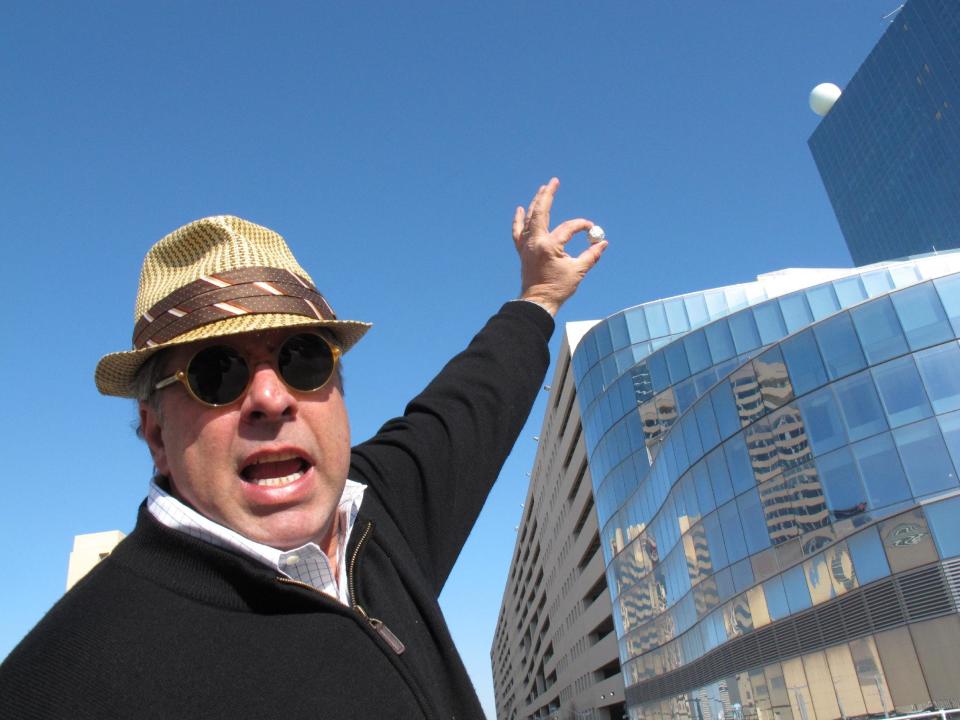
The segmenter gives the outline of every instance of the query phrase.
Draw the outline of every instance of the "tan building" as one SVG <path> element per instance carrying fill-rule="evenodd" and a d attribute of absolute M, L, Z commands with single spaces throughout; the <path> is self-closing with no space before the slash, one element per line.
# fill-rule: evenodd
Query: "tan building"
<path fill-rule="evenodd" d="M 576 720 L 620 720 L 624 713 L 624 688 L 592 492 L 570 359 L 571 350 L 594 322 L 567 323 L 553 379 L 535 461 L 491 651 L 498 720 L 549 718 Z"/>
<path fill-rule="evenodd" d="M 66 585 L 66 590 L 70 589 L 98 563 L 110 554 L 114 548 L 125 536 L 121 531 L 115 530 L 103 532 L 86 534 L 75 536 L 74 540 L 73 549 L 70 554 Z"/>

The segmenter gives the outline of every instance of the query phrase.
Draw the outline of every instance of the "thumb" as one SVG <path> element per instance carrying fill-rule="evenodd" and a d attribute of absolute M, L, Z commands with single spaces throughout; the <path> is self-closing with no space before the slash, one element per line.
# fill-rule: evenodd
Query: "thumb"
<path fill-rule="evenodd" d="M 586 248 L 576 259 L 576 261 L 582 272 L 586 273 L 595 266 L 606 249 L 609 244 L 607 240 L 603 240 Z"/>

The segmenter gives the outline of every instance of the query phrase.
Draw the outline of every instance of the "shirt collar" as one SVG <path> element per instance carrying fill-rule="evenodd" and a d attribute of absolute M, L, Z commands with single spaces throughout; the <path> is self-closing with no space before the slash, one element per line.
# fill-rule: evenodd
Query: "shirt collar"
<path fill-rule="evenodd" d="M 350 603 L 346 580 L 345 553 L 366 486 L 348 479 L 338 505 L 338 537 L 337 577 L 332 576 L 330 560 L 316 543 L 310 542 L 299 547 L 284 551 L 252 540 L 204 516 L 169 493 L 154 480 L 150 482 L 146 508 L 156 520 L 167 527 L 222 548 L 234 551 L 267 565 L 288 578 L 304 582 L 346 604 Z"/>

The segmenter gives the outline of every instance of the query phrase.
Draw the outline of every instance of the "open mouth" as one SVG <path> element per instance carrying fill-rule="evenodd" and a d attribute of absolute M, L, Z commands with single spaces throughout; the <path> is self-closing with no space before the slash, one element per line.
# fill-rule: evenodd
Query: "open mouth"
<path fill-rule="evenodd" d="M 240 475 L 246 481 L 262 487 L 277 487 L 289 484 L 299 479 L 310 467 L 310 463 L 300 455 L 294 452 L 264 454 L 255 458 L 241 470 Z"/>

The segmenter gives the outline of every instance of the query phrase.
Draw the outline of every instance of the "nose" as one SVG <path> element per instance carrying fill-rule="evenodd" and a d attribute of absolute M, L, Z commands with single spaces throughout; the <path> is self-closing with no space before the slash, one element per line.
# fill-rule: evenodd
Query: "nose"
<path fill-rule="evenodd" d="M 265 362 L 253 368 L 253 377 L 242 402 L 241 409 L 244 421 L 251 423 L 276 422 L 290 420 L 296 417 L 298 406 L 297 399 L 270 364 Z"/>

